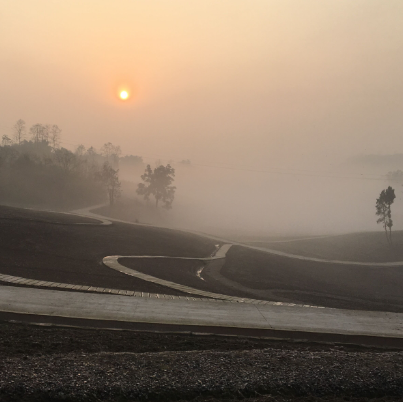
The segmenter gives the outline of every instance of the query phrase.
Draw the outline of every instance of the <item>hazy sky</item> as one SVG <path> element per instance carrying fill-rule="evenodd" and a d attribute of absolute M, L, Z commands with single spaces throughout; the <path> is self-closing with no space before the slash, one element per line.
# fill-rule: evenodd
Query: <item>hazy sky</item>
<path fill-rule="evenodd" d="M 314 156 L 322 160 L 362 153 L 403 152 L 403 0 L 395 0 L 71 0 L 67 1 L 35 0 L 0 0 L 0 134 L 8 133 L 16 120 L 22 118 L 30 125 L 38 122 L 57 124 L 63 129 L 63 139 L 68 147 L 81 143 L 98 147 L 108 140 L 120 145 L 125 153 L 180 159 L 188 158 L 199 163 L 233 164 L 239 162 L 251 166 L 302 166 Z M 132 93 L 128 102 L 118 101 L 117 90 L 123 85 Z"/>

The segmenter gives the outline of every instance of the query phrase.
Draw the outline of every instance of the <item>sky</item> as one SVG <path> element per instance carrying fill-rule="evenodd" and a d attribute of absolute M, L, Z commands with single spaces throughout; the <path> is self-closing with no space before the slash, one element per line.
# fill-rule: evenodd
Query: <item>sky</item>
<path fill-rule="evenodd" d="M 403 2 L 399 0 L 169 0 L 76 0 L 62 1 L 40 0 L 0 0 L 0 134 L 9 134 L 16 120 L 22 118 L 30 125 L 37 123 L 58 124 L 63 130 L 64 146 L 71 148 L 81 143 L 98 148 L 108 140 L 122 147 L 123 153 L 178 160 L 189 159 L 196 163 L 242 165 L 258 168 L 275 167 L 304 168 L 318 161 L 326 165 L 356 154 L 403 152 L 403 73 Z M 118 90 L 126 88 L 131 96 L 126 102 L 118 99 Z"/>

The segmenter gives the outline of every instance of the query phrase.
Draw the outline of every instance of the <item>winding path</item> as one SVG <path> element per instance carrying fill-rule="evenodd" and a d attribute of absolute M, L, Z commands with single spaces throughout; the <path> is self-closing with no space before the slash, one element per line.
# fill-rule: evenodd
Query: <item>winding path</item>
<path fill-rule="evenodd" d="M 389 262 L 362 262 L 343 260 L 325 259 L 298 255 L 267 248 L 254 246 L 246 243 L 231 240 L 208 234 L 202 232 L 172 228 L 168 227 L 163 227 L 165 228 L 193 234 L 209 239 L 232 245 L 236 245 L 270 254 L 294 259 L 331 264 L 352 265 L 372 267 L 396 267 L 403 266 L 403 261 Z M 105 220 L 107 219 L 103 216 L 89 211 L 104 206 L 104 204 L 95 206 L 74 211 L 71 212 L 84 217 L 88 217 L 96 219 Z M 112 221 L 141 226 L 160 228 L 162 227 L 160 226 L 133 222 L 107 217 Z M 326 236 L 319 236 L 314 238 L 327 237 L 339 236 L 337 235 L 328 235 Z M 290 240 L 285 240 L 283 241 L 275 241 L 278 242 L 290 242 Z M 294 239 L 291 241 L 298 241 L 303 239 Z M 120 256 L 121 259 L 124 256 Z"/>
<path fill-rule="evenodd" d="M 225 258 L 227 252 L 231 246 L 231 244 L 225 244 L 217 250 L 214 256 L 202 258 L 178 257 L 152 256 L 108 256 L 103 259 L 103 264 L 117 271 L 127 275 L 135 277 L 142 280 L 154 283 L 186 293 L 200 296 L 206 298 L 217 299 L 235 302 L 253 304 L 268 304 L 290 306 L 296 306 L 297 304 L 293 303 L 273 302 L 262 300 L 230 296 L 206 291 L 158 278 L 127 267 L 119 263 L 119 258 L 144 259 L 167 259 L 188 260 L 211 261 Z M 322 308 L 323 307 L 308 305 L 298 305 L 302 307 Z"/>

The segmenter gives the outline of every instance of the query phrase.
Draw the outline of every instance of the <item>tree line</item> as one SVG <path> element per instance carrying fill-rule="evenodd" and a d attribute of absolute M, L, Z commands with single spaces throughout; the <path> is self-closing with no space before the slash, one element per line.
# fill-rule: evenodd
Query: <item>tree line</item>
<path fill-rule="evenodd" d="M 38 123 L 33 125 L 28 129 L 24 120 L 20 119 L 14 124 L 11 136 L 3 135 L 0 150 L 0 202 L 24 205 L 37 205 L 66 208 L 79 206 L 102 202 L 106 195 L 112 207 L 122 192 L 119 176 L 119 166 L 136 167 L 143 165 L 141 156 L 131 155 L 122 156 L 121 148 L 109 142 L 105 144 L 98 150 L 91 146 L 87 148 L 83 145 L 79 145 L 74 152 L 62 147 L 61 135 L 62 131 L 58 125 L 42 124 Z M 172 184 L 175 175 L 175 171 L 169 164 L 157 166 L 154 170 L 148 164 L 136 192 L 148 202 L 154 196 L 157 208 L 160 202 L 165 209 L 171 209 L 176 188 Z"/>

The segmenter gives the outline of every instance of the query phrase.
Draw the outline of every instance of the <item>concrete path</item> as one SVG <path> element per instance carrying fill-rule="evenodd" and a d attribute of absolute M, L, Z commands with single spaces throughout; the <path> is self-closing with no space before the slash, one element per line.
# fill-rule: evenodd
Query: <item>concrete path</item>
<path fill-rule="evenodd" d="M 149 298 L 133 298 L 115 295 L 106 295 L 25 288 L 5 286 L 0 286 L 0 311 L 12 313 L 41 315 L 82 319 L 181 325 L 246 328 L 285 331 L 315 332 L 319 333 L 403 338 L 403 314 L 332 309 L 314 309 L 271 305 L 220 303 L 208 302 L 200 303 L 183 300 L 165 300 Z"/>
<path fill-rule="evenodd" d="M 230 296 L 201 290 L 199 289 L 169 281 L 153 276 L 144 273 L 120 264 L 118 260 L 121 258 L 138 259 L 168 259 L 185 260 L 212 261 L 225 258 L 227 252 L 232 245 L 230 244 L 222 245 L 213 256 L 209 257 L 191 258 L 193 257 L 179 257 L 157 256 L 108 256 L 103 259 L 103 264 L 112 269 L 124 274 L 138 278 L 142 280 L 150 282 L 186 293 L 203 297 L 245 303 L 263 303 L 264 301 L 260 300 Z M 273 302 L 265 302 L 268 303 L 275 303 Z"/>
<path fill-rule="evenodd" d="M 167 281 L 132 270 L 136 273 L 131 275 L 144 280 L 162 285 L 189 294 L 188 296 L 181 296 L 169 295 L 158 293 L 151 293 L 139 291 L 97 287 L 93 286 L 72 284 L 37 280 L 15 276 L 0 274 L 0 282 L 8 283 L 22 286 L 35 287 L 63 290 L 73 290 L 81 292 L 110 294 L 126 296 L 149 298 L 175 300 L 177 299 L 195 301 L 211 301 L 220 302 L 225 301 L 235 303 L 258 304 L 268 304 L 275 305 L 294 306 L 314 308 L 324 308 L 319 306 L 307 305 L 300 305 L 292 303 L 282 302 L 275 302 L 271 301 L 236 297 L 204 291 L 186 286 Z M 121 266 L 129 271 L 131 269 Z M 199 297 L 194 297 L 196 295 Z"/>
<path fill-rule="evenodd" d="M 280 251 L 263 247 L 254 246 L 250 244 L 234 241 L 216 236 L 194 231 L 187 231 L 182 229 L 178 229 L 167 227 L 163 227 L 169 229 L 176 230 L 197 235 L 206 238 L 228 244 L 240 246 L 270 254 L 290 258 L 307 261 L 345 265 L 351 265 L 373 267 L 394 267 L 403 266 L 403 261 L 389 262 L 363 262 L 340 260 L 334 260 L 303 256 Z M 105 219 L 104 216 L 90 212 L 90 210 L 103 206 L 105 205 L 100 205 L 73 211 L 71 213 L 98 219 Z M 135 225 L 152 227 L 161 228 L 161 226 L 151 225 L 126 221 L 107 217 L 112 221 Z M 330 236 L 324 236 L 327 237 L 332 237 Z M 336 236 L 338 235 L 331 235 Z"/>
<path fill-rule="evenodd" d="M 273 302 L 261 300 L 231 296 L 206 291 L 158 278 L 121 265 L 118 261 L 119 258 L 139 258 L 137 259 L 146 258 L 162 258 L 194 260 L 210 261 L 226 257 L 197 258 L 175 257 L 130 256 L 110 256 L 103 259 L 103 263 L 110 268 L 127 275 L 136 277 L 137 278 L 186 293 L 193 295 L 197 295 L 206 298 L 216 299 L 242 303 L 255 304 L 285 304 L 281 302 Z M 285 303 L 286 305 L 293 306 L 297 304 Z M 307 305 L 306 307 L 313 307 L 318 308 L 320 307 Z"/>
<path fill-rule="evenodd" d="M 73 290 L 83 292 L 96 293 L 113 294 L 125 296 L 152 298 L 179 299 L 183 298 L 187 300 L 195 300 L 202 301 L 207 299 L 191 297 L 191 295 L 187 296 L 178 296 L 161 294 L 157 294 L 132 290 L 125 290 L 110 288 L 106 288 L 82 285 L 36 280 L 15 276 L 0 274 L 0 282 L 24 286 L 45 288 L 63 290 Z"/>

